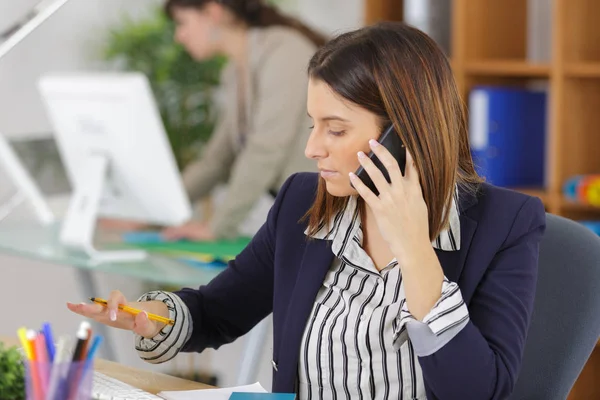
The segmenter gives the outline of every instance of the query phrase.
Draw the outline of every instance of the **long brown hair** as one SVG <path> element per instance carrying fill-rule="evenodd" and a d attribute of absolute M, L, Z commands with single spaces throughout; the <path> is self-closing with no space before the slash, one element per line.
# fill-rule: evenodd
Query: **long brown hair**
<path fill-rule="evenodd" d="M 283 26 L 291 28 L 297 31 L 311 41 L 315 46 L 319 47 L 326 43 L 326 38 L 316 31 L 310 28 L 299 20 L 283 14 L 275 7 L 264 3 L 264 0 L 167 0 L 165 7 L 166 14 L 172 19 L 173 9 L 177 7 L 186 8 L 195 8 L 200 9 L 209 3 L 214 2 L 219 3 L 231 11 L 236 18 L 248 26 L 253 27 Z"/>
<path fill-rule="evenodd" d="M 475 171 L 469 148 L 468 136 L 464 106 L 458 92 L 448 60 L 442 51 L 432 39 L 422 32 L 403 23 L 385 22 L 344 34 L 334 39 L 316 52 L 309 65 L 309 78 L 323 81 L 337 94 L 380 117 L 381 129 L 392 123 L 415 161 L 428 213 L 430 239 L 433 240 L 448 223 L 448 214 L 443 211 L 450 208 L 456 184 L 464 187 L 473 192 L 481 180 Z M 327 193 L 324 181 L 320 178 L 315 202 L 306 215 L 309 221 L 309 233 L 314 234 L 345 206 L 347 199 L 333 197 Z"/>

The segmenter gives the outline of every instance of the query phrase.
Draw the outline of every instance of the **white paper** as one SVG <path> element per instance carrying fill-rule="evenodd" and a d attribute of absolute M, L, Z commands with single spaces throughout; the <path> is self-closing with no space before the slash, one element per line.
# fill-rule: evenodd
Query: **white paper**
<path fill-rule="evenodd" d="M 196 390 L 184 391 L 172 391 L 162 392 L 157 395 L 166 400 L 228 400 L 233 392 L 256 393 L 268 393 L 258 382 L 251 385 L 219 389 Z"/>

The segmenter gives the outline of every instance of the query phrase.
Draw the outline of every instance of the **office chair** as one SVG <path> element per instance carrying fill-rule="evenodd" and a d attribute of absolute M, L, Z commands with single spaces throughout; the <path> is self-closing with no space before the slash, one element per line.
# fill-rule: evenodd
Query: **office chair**
<path fill-rule="evenodd" d="M 541 243 L 537 289 L 532 320 L 525 348 L 522 368 L 511 400 L 529 400 L 538 399 L 549 400 L 566 398 L 594 348 L 600 336 L 600 238 L 592 232 L 577 222 L 553 215 L 547 213 L 547 228 Z"/>

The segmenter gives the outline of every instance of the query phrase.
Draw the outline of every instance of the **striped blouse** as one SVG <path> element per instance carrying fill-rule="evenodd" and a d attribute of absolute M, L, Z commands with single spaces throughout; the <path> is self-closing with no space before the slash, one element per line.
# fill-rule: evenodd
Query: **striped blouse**
<path fill-rule="evenodd" d="M 145 338 L 135 334 L 135 348 L 140 358 L 150 363 L 157 364 L 165 362 L 175 357 L 187 342 L 191 336 L 193 328 L 191 314 L 187 306 L 176 294 L 162 291 L 151 291 L 141 296 L 137 301 L 162 301 L 167 307 L 169 311 L 169 318 L 175 321 L 174 326 L 166 325 L 154 338 Z"/>
<path fill-rule="evenodd" d="M 328 230 L 324 227 L 314 238 L 332 240 L 332 250 L 336 256 L 317 296 L 306 326 L 300 350 L 298 384 L 300 400 L 326 399 L 425 399 L 425 390 L 418 357 L 432 354 L 452 339 L 469 321 L 468 311 L 457 284 L 444 279 L 440 298 L 422 322 L 416 320 L 407 308 L 401 271 L 395 259 L 379 272 L 361 246 L 363 236 L 356 198 L 351 198 L 345 210 L 333 219 Z M 431 243 L 436 248 L 448 251 L 458 250 L 460 245 L 460 223 L 455 201 L 450 211 L 450 226 Z"/>
<path fill-rule="evenodd" d="M 445 279 L 440 298 L 422 322 L 416 320 L 407 308 L 401 271 L 394 259 L 383 270 L 378 271 L 370 258 L 361 247 L 363 234 L 361 228 L 356 198 L 349 199 L 346 209 L 333 219 L 329 231 L 322 229 L 314 238 L 332 240 L 332 250 L 336 256 L 317 296 L 302 339 L 298 369 L 298 390 L 300 399 L 425 399 L 424 385 L 418 357 L 432 354 L 447 343 L 467 324 L 469 317 L 460 290 L 456 284 Z M 155 291 L 144 294 L 137 301 L 159 300 L 165 303 L 175 324 L 164 328 L 152 339 L 135 336 L 135 347 L 140 357 L 149 363 L 161 363 L 174 358 L 192 335 L 192 315 L 183 301 L 173 293 Z M 450 210 L 450 225 L 432 243 L 433 247 L 446 251 L 454 251 L 460 249 L 460 221 L 455 199 Z"/>

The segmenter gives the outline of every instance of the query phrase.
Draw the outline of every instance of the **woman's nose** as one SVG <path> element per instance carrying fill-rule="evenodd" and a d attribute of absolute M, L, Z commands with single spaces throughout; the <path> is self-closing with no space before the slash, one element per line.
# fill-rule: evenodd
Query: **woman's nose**
<path fill-rule="evenodd" d="M 326 150 L 317 132 L 313 130 L 310 135 L 305 149 L 305 156 L 310 159 L 320 159 L 326 157 Z"/>

